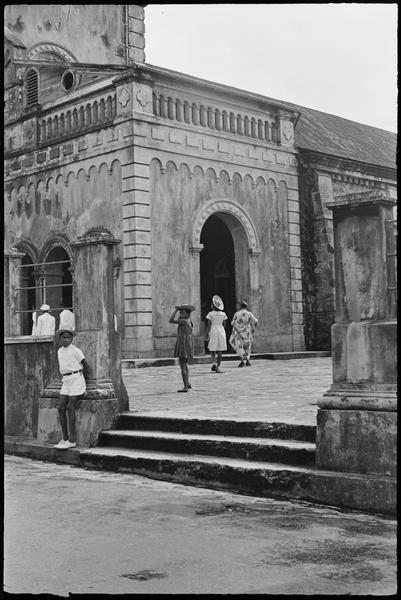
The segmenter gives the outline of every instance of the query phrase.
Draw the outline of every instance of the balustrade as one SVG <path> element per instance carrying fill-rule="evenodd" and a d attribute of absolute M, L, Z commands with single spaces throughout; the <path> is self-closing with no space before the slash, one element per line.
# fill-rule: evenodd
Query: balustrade
<path fill-rule="evenodd" d="M 213 107 L 195 103 L 191 103 L 187 100 L 182 101 L 180 98 L 166 97 L 163 94 L 153 93 L 153 114 L 157 117 L 166 118 L 180 122 L 184 122 L 191 125 L 199 126 L 257 139 L 278 144 L 279 142 L 279 121 L 271 122 L 270 120 L 258 119 Z"/>
<path fill-rule="evenodd" d="M 102 98 L 91 103 L 47 117 L 46 119 L 42 119 L 39 125 L 39 143 L 48 142 L 72 133 L 77 133 L 85 130 L 91 127 L 109 122 L 113 120 L 116 114 L 116 97 L 108 95 L 107 98 Z M 176 113 L 172 113 L 175 115 L 170 118 L 176 118 Z"/>

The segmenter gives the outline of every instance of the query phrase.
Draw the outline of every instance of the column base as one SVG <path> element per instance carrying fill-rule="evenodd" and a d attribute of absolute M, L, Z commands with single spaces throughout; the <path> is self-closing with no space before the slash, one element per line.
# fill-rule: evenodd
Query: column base
<path fill-rule="evenodd" d="M 119 414 L 118 402 L 111 380 L 88 381 L 86 393 L 78 399 L 76 411 L 76 439 L 78 447 L 91 447 L 97 445 L 99 435 L 101 431 L 111 429 L 115 424 Z M 37 439 L 43 442 L 56 444 L 62 439 L 61 426 L 59 418 L 58 409 L 61 385 L 61 380 L 52 380 L 48 387 L 42 391 L 39 401 L 38 428 Z"/>
<path fill-rule="evenodd" d="M 392 476 L 396 476 L 397 452 L 397 411 L 389 409 L 394 404 L 394 399 L 383 399 L 384 410 L 375 405 L 371 397 L 342 398 L 335 397 L 331 399 L 333 407 L 329 408 L 319 408 L 317 415 L 316 442 L 316 468 L 343 472 Z"/>

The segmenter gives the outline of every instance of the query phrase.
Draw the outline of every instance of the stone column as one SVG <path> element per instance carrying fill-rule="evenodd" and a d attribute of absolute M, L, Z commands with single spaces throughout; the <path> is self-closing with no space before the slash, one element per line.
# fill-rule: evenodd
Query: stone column
<path fill-rule="evenodd" d="M 5 337 L 20 336 L 21 330 L 20 313 L 14 312 L 19 308 L 18 297 L 18 289 L 20 286 L 21 276 L 20 278 L 22 259 L 25 254 L 20 252 L 15 248 L 11 248 L 9 251 L 4 253 L 4 317 Z"/>
<path fill-rule="evenodd" d="M 390 483 L 396 472 L 396 393 L 397 371 L 396 321 L 389 313 L 387 269 L 386 264 L 389 242 L 386 238 L 386 222 L 392 218 L 392 208 L 396 201 L 381 192 L 367 192 L 341 196 L 326 205 L 333 211 L 335 262 L 336 319 L 331 331 L 332 343 L 333 385 L 318 403 L 316 466 L 322 469 L 372 475 L 372 481 L 381 476 L 381 483 L 378 487 L 386 497 L 383 502 L 394 503 L 395 486 Z M 371 500 L 380 506 L 380 499 L 375 498 Z"/>
<path fill-rule="evenodd" d="M 128 397 L 121 373 L 121 344 L 120 335 L 115 328 L 113 261 L 113 247 L 119 243 L 106 229 L 99 227 L 90 230 L 73 244 L 75 292 L 74 311 L 76 319 L 76 335 L 73 342 L 83 351 L 91 370 L 86 392 L 82 398 L 77 413 L 77 445 L 82 446 L 96 446 L 99 431 L 112 428 L 118 413 L 128 409 Z M 53 443 L 61 438 L 61 429 L 58 421 L 57 406 L 61 382 L 57 364 L 50 385 L 41 393 L 39 413 L 38 438 Z"/>

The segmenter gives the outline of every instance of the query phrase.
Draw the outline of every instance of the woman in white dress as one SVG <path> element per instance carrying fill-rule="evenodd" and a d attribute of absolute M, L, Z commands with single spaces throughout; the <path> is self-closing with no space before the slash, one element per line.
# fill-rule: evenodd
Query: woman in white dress
<path fill-rule="evenodd" d="M 225 324 L 227 320 L 227 314 L 223 311 L 224 307 L 223 302 L 219 296 L 215 295 L 212 299 L 211 310 L 206 316 L 207 321 L 206 342 L 208 339 L 208 348 L 211 352 L 213 362 L 211 370 L 217 373 L 222 373 L 220 367 L 222 356 L 222 351 L 227 350 L 227 345 L 225 328 Z"/>

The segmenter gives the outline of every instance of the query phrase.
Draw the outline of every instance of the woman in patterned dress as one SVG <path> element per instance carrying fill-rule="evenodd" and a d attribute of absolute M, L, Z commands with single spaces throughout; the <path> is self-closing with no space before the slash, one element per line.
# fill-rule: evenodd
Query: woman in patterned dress
<path fill-rule="evenodd" d="M 224 306 L 223 302 L 219 296 L 215 295 L 212 299 L 211 308 L 212 310 L 206 315 L 207 323 L 206 340 L 208 340 L 208 348 L 211 352 L 213 362 L 211 370 L 217 373 L 221 373 L 220 367 L 222 356 L 222 351 L 227 349 L 225 326 L 227 316 L 225 312 L 223 312 Z"/>
<path fill-rule="evenodd" d="M 188 360 L 193 359 L 193 341 L 192 336 L 193 324 L 190 318 L 192 311 L 196 309 L 193 305 L 183 304 L 182 305 L 176 306 L 169 320 L 169 323 L 178 324 L 177 338 L 174 353 L 174 357 L 178 357 L 183 381 L 184 385 L 183 389 L 177 390 L 179 392 L 188 392 L 192 387 L 189 382 Z M 176 320 L 175 316 L 178 311 L 179 315 Z"/>
<path fill-rule="evenodd" d="M 229 342 L 237 354 L 241 357 L 241 361 L 238 367 L 249 366 L 251 365 L 250 361 L 251 347 L 253 339 L 253 334 L 258 322 L 255 316 L 251 312 L 247 310 L 247 303 L 243 301 L 237 304 L 238 311 L 235 313 L 231 323 L 232 327 L 232 331 Z"/>

